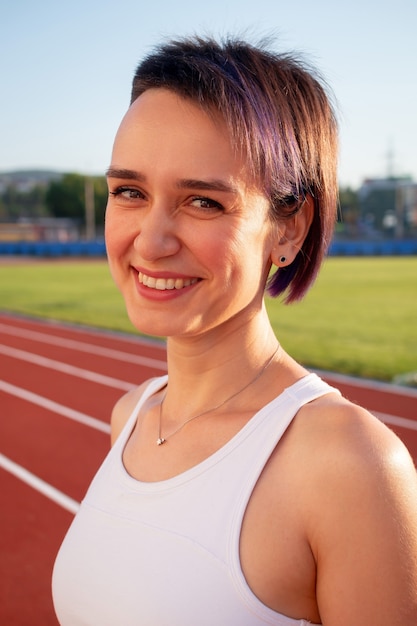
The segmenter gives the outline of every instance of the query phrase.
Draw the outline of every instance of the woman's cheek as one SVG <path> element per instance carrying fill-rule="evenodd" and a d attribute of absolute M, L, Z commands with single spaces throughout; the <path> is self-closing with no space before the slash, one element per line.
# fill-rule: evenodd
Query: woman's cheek
<path fill-rule="evenodd" d="M 132 225 L 129 225 L 123 216 L 116 216 L 112 210 L 107 211 L 105 225 L 105 237 L 107 253 L 112 258 L 124 252 L 129 244 L 129 240 L 132 240 Z"/>
<path fill-rule="evenodd" d="M 121 273 L 124 245 L 122 235 L 119 231 L 116 224 L 114 224 L 112 220 L 107 220 L 105 228 L 105 239 L 108 264 L 111 276 L 118 287 L 120 287 L 121 281 Z"/>

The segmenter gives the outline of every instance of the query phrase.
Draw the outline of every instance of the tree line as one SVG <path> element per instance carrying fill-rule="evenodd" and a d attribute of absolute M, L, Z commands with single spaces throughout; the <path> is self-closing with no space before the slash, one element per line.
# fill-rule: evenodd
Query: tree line
<path fill-rule="evenodd" d="M 104 225 L 104 214 L 107 201 L 107 186 L 105 177 L 95 176 L 87 177 L 83 175 L 74 173 L 68 173 L 46 183 L 33 184 L 27 189 L 20 187 L 18 183 L 10 182 L 0 194 L 0 221 L 11 222 L 23 219 L 30 220 L 36 220 L 40 218 L 68 218 L 72 219 L 81 226 L 85 225 L 86 214 L 85 201 L 87 179 L 91 182 L 94 192 L 94 200 L 95 222 L 98 227 Z"/>

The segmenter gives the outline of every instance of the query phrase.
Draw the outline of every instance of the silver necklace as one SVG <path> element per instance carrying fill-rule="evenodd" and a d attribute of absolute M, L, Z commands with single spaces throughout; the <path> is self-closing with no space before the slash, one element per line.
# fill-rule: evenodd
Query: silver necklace
<path fill-rule="evenodd" d="M 277 348 L 261 369 L 252 380 L 230 396 L 215 406 L 209 409 L 207 409 L 189 418 L 167 437 L 163 437 L 161 432 L 163 404 L 166 396 L 166 392 L 160 404 L 159 411 L 159 418 L 158 437 L 156 444 L 159 446 L 166 443 L 167 439 L 172 437 L 176 434 L 187 424 L 191 421 L 197 418 L 212 412 L 220 408 L 245 390 L 259 379 L 264 373 L 275 357 L 280 347 L 279 343 Z"/>

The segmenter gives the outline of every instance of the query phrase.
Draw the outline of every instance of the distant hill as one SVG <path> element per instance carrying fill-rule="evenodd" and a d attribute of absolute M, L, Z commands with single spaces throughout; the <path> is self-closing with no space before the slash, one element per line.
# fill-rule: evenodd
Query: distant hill
<path fill-rule="evenodd" d="M 10 185 L 22 192 L 27 192 L 38 186 L 45 186 L 53 181 L 60 180 L 64 173 L 50 170 L 13 170 L 15 171 L 0 172 L 0 193 L 6 190 Z"/>
<path fill-rule="evenodd" d="M 63 176 L 62 172 L 60 172 L 49 170 L 13 170 L 15 171 L 0 172 L 0 181 L 5 182 L 19 182 L 23 180 L 35 180 L 41 182 L 49 182 L 52 180 L 58 180 Z"/>

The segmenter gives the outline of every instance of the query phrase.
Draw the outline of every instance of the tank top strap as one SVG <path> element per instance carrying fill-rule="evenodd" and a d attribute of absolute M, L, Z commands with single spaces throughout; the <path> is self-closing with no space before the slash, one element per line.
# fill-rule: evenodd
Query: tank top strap
<path fill-rule="evenodd" d="M 318 398 L 329 393 L 336 393 L 341 395 L 341 393 L 338 389 L 331 386 L 314 373 L 311 373 L 296 382 L 295 384 L 285 390 L 285 395 L 291 398 L 293 402 L 297 405 L 298 409 Z"/>
<path fill-rule="evenodd" d="M 259 458 L 254 460 L 255 465 L 258 464 L 258 468 L 263 466 L 269 456 L 301 408 L 311 402 L 329 393 L 335 393 L 341 395 L 339 390 L 330 386 L 317 375 L 314 373 L 310 373 L 284 390 L 280 395 L 262 410 L 258 416 L 259 424 L 256 429 L 257 431 Z"/>
<path fill-rule="evenodd" d="M 265 462 L 300 409 L 307 404 L 329 393 L 336 393 L 340 395 L 340 391 L 329 385 L 314 373 L 310 373 L 288 387 L 284 391 L 258 412 L 247 426 L 250 432 L 252 442 L 256 439 L 259 453 L 251 461 L 256 465 Z"/>

